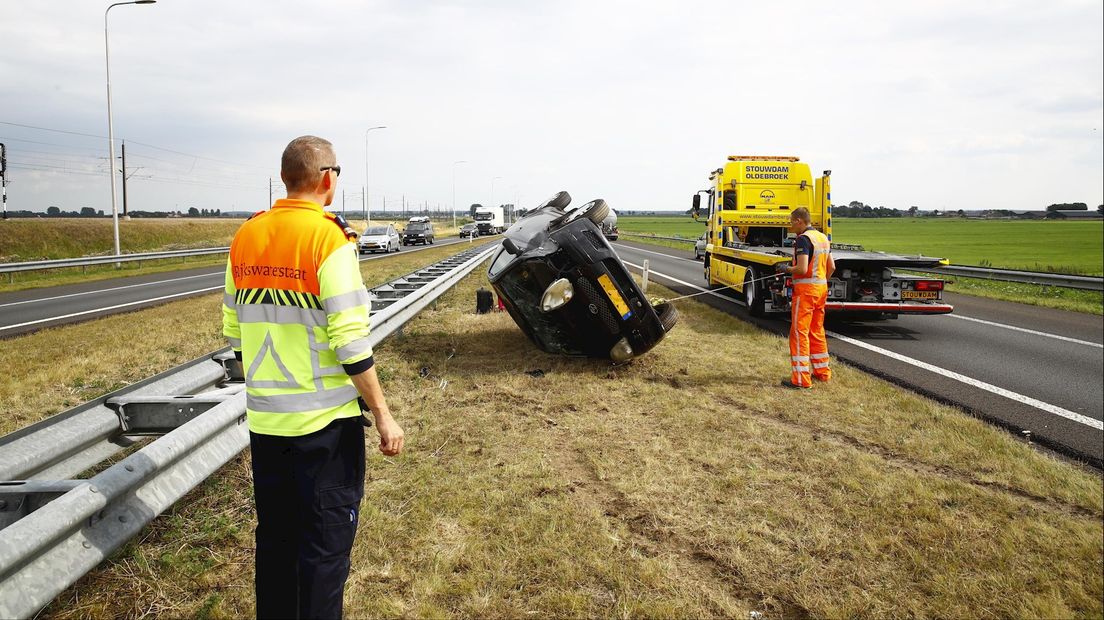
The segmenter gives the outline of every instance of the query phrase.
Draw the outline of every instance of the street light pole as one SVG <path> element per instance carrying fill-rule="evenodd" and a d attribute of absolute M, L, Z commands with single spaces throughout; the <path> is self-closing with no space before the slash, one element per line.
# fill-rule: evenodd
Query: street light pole
<path fill-rule="evenodd" d="M 373 130 L 384 129 L 388 128 L 385 126 L 378 126 L 369 128 L 365 132 L 365 198 L 364 196 L 366 226 L 370 226 L 370 208 L 368 205 L 367 190 L 368 192 L 368 170 L 369 166 L 368 155 L 368 134 Z"/>
<path fill-rule="evenodd" d="M 105 11 L 104 19 L 105 27 L 105 56 L 107 100 L 109 131 L 109 169 L 111 177 L 111 191 L 114 245 L 114 252 L 116 256 L 120 255 L 120 248 L 117 199 L 115 157 L 114 148 L 113 125 L 110 74 L 108 23 L 108 14 L 111 9 L 116 6 L 132 4 L 153 4 L 157 0 L 134 0 L 127 2 L 120 2 L 109 5 Z"/>
<path fill-rule="evenodd" d="M 456 166 L 459 164 L 467 163 L 466 160 L 458 160 L 453 162 L 452 189 L 452 210 L 453 228 L 456 228 Z"/>

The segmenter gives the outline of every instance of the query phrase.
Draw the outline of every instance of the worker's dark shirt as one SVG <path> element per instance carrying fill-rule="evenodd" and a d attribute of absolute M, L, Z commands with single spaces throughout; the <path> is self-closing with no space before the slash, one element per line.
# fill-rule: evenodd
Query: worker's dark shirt
<path fill-rule="evenodd" d="M 810 238 L 804 235 L 797 235 L 795 242 L 795 256 L 805 255 L 811 258 L 813 253 L 813 244 Z"/>

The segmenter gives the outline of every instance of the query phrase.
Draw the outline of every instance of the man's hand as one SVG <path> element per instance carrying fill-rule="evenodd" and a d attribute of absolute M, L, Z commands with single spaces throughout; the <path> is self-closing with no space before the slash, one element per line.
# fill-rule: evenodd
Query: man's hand
<path fill-rule="evenodd" d="M 380 441 L 379 448 L 382 453 L 387 456 L 393 456 L 397 455 L 402 451 L 404 443 L 404 432 L 401 428 L 389 413 L 375 415 L 375 420 L 377 429 L 380 435 Z"/>
<path fill-rule="evenodd" d="M 776 263 L 774 266 L 776 273 L 790 273 L 789 266 L 784 263 Z"/>

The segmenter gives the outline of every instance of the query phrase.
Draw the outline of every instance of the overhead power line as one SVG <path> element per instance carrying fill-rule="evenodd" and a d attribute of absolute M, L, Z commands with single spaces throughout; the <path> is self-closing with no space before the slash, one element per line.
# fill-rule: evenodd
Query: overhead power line
<path fill-rule="evenodd" d="M 268 171 L 270 167 L 242 163 L 197 155 L 163 147 L 129 139 L 125 139 L 128 143 L 138 145 L 184 156 L 197 158 L 220 163 L 255 168 Z M 0 121 L 0 125 L 4 125 L 57 133 L 86 137 L 104 139 L 109 137 L 100 135 L 81 132 L 36 126 L 5 121 Z"/>

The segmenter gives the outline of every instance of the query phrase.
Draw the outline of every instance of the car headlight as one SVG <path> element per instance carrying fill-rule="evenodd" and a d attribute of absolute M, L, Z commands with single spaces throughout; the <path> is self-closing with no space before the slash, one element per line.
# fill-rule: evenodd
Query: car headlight
<path fill-rule="evenodd" d="M 565 278 L 560 278 L 549 285 L 542 296 L 541 307 L 543 311 L 548 312 L 559 308 L 566 304 L 573 298 L 574 292 L 572 284 Z"/>
<path fill-rule="evenodd" d="M 623 337 L 610 349 L 610 358 L 616 362 L 625 362 L 632 358 L 634 353 L 626 337 Z"/>

